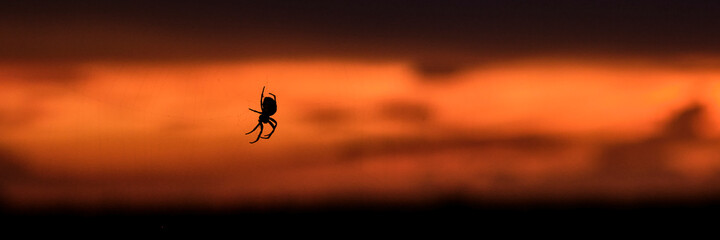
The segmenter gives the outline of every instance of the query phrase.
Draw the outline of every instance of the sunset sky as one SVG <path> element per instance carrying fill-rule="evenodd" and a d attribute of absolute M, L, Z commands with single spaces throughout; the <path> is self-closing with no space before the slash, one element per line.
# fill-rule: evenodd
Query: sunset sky
<path fill-rule="evenodd" d="M 487 1 L 327 1 L 301 2 L 267 1 L 238 3 L 227 1 L 171 2 L 139 1 L 17 1 L 0 6 L 0 204 L 11 211 L 78 210 L 185 208 L 211 209 L 377 205 L 431 205 L 457 200 L 470 205 L 596 202 L 607 204 L 653 201 L 695 201 L 720 196 L 720 17 L 720 3 L 709 1 Z M 260 98 L 262 89 L 278 96 L 277 129 L 273 136 L 251 145 L 258 132 L 246 135 L 257 123 Z"/>

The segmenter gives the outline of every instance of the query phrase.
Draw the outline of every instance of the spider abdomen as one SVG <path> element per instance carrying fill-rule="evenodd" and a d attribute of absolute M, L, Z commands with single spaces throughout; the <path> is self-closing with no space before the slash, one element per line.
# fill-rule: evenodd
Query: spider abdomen
<path fill-rule="evenodd" d="M 262 104 L 262 113 L 269 116 L 274 115 L 272 114 L 276 113 L 277 109 L 276 101 L 273 99 L 269 97 L 265 97 Z"/>

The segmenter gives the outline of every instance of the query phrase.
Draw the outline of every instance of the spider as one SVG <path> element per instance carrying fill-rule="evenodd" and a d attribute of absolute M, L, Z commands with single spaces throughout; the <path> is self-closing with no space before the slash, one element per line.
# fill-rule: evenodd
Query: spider
<path fill-rule="evenodd" d="M 252 111 L 260 114 L 258 124 L 249 132 L 245 134 L 247 135 L 255 131 L 260 126 L 260 132 L 258 136 L 255 141 L 249 142 L 252 144 L 256 142 L 261 138 L 265 139 L 269 139 L 274 132 L 277 125 L 277 121 L 269 116 L 271 116 L 276 113 L 277 110 L 276 97 L 273 93 L 268 93 L 274 97 L 272 98 L 263 96 L 265 87 L 264 86 L 261 95 L 261 111 L 257 111 L 253 109 L 249 108 Z M 265 136 L 261 137 L 263 129 L 263 123 L 268 123 L 273 128 L 271 132 Z"/>

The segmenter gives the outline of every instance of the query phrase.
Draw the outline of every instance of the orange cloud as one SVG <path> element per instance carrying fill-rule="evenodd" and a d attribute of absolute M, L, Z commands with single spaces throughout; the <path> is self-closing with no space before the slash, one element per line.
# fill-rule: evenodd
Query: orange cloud
<path fill-rule="evenodd" d="M 470 199 L 480 193 L 502 198 L 521 193 L 551 196 L 557 190 L 587 194 L 587 186 L 602 185 L 611 190 L 618 185 L 603 185 L 604 174 L 589 179 L 585 176 L 599 166 L 597 152 L 608 151 L 603 142 L 642 138 L 657 133 L 670 115 L 694 101 L 707 105 L 707 120 L 714 125 L 720 121 L 715 103 L 718 89 L 712 82 L 720 73 L 709 69 L 680 70 L 655 67 L 626 67 L 589 61 L 542 59 L 461 71 L 446 76 L 450 81 L 426 82 L 414 72 L 412 65 L 401 62 L 287 61 L 170 63 L 90 62 L 73 69 L 85 80 L 64 84 L 32 80 L 54 76 L 13 74 L 0 103 L 0 129 L 6 129 L 0 141 L 23 156 L 23 164 L 40 177 L 37 181 L 5 185 L 10 202 L 44 204 L 62 200 L 80 206 L 87 202 L 137 205 L 189 201 L 198 204 L 264 204 L 289 198 L 302 202 L 353 201 L 353 196 L 370 196 L 377 201 L 409 201 L 416 198 L 425 199 L 461 192 Z M 694 180 L 712 178 L 713 174 L 703 166 L 715 168 L 714 142 L 669 142 L 657 145 L 678 157 L 668 163 L 669 168 Z M 246 108 L 258 108 L 261 87 L 278 96 L 278 129 L 271 139 L 250 146 L 251 137 L 244 134 L 257 124 L 257 115 Z M 705 136 L 716 136 L 716 129 L 703 128 Z M 66 183 L 53 183 L 53 179 L 65 179 Z"/>

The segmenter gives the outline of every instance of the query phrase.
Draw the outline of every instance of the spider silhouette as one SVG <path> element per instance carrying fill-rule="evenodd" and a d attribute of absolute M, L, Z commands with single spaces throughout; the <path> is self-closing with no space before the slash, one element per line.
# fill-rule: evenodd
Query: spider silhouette
<path fill-rule="evenodd" d="M 276 97 L 273 93 L 268 93 L 274 97 L 272 98 L 268 97 L 264 97 L 264 91 L 265 87 L 264 86 L 261 95 L 261 111 L 257 111 L 253 109 L 249 108 L 252 111 L 260 114 L 259 118 L 258 123 L 253 130 L 245 134 L 247 135 L 255 131 L 260 126 L 260 132 L 258 136 L 255 141 L 249 142 L 252 144 L 256 142 L 261 138 L 265 139 L 269 139 L 274 132 L 276 128 L 277 124 L 276 120 L 270 117 L 271 116 L 276 113 L 277 110 Z M 268 123 L 273 128 L 271 132 L 266 136 L 260 137 L 262 136 L 263 126 L 264 123 Z"/>

